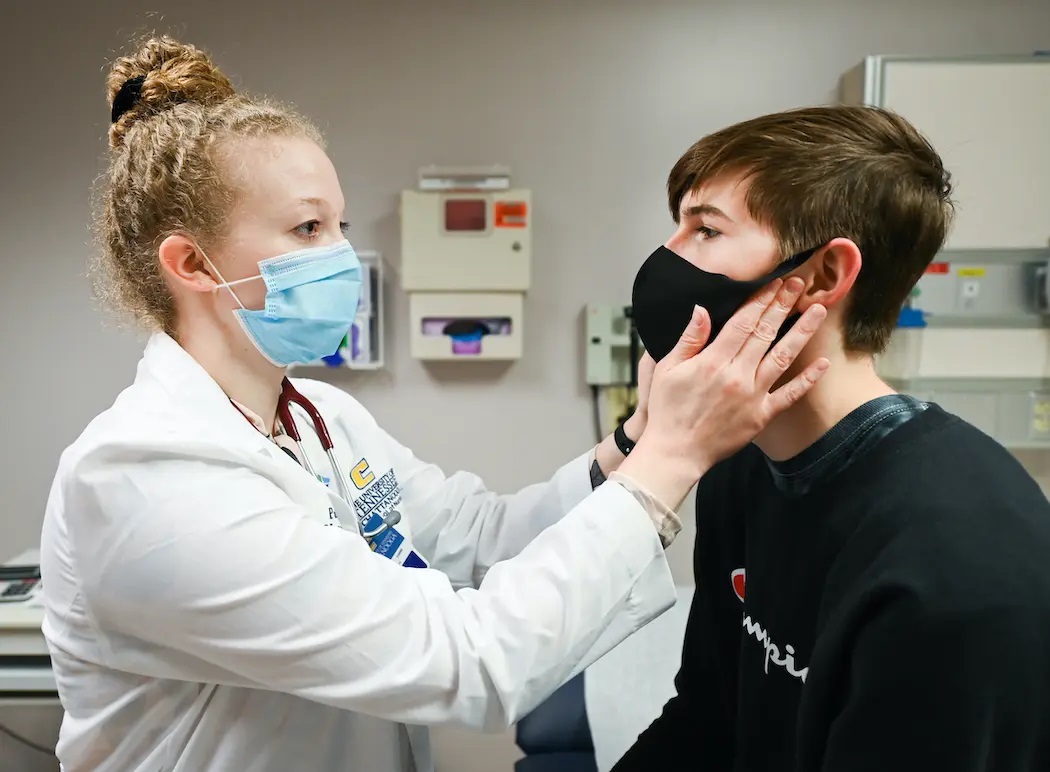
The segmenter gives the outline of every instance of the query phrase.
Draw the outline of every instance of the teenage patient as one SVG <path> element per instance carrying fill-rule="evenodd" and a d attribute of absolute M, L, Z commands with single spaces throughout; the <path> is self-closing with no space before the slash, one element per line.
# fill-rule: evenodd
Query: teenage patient
<path fill-rule="evenodd" d="M 657 360 L 674 344 L 694 303 L 708 308 L 716 328 L 772 275 L 799 276 L 806 285 L 796 313 L 817 302 L 829 309 L 828 320 L 792 366 L 799 369 L 820 356 L 832 362 L 827 374 L 799 403 L 772 421 L 753 444 L 721 463 L 700 481 L 697 497 L 696 582 L 674 697 L 615 768 L 616 772 L 667 770 L 758 772 L 1032 772 L 1050 769 L 1050 506 L 1038 486 L 1003 447 L 935 404 L 895 392 L 877 376 L 872 358 L 886 347 L 905 298 L 944 243 L 952 215 L 950 178 L 934 148 L 903 118 L 876 108 L 837 106 L 798 110 L 756 118 L 704 137 L 685 153 L 668 176 L 669 203 L 677 229 L 640 269 L 634 288 L 634 314 L 646 350 Z"/>

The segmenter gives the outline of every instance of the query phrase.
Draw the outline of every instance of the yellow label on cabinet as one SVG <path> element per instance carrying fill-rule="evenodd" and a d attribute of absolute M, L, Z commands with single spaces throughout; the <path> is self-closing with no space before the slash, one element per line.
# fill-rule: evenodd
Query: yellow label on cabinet
<path fill-rule="evenodd" d="M 958 275 L 962 277 L 978 278 L 986 276 L 986 269 L 983 267 L 966 267 L 958 269 Z"/>

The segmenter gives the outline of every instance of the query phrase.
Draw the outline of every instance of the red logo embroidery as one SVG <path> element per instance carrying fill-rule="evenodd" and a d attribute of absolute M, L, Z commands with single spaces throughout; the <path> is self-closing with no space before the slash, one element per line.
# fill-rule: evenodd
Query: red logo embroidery
<path fill-rule="evenodd" d="M 735 593 L 742 603 L 744 602 L 745 596 L 746 572 L 744 568 L 735 569 L 731 574 L 731 583 Z"/>

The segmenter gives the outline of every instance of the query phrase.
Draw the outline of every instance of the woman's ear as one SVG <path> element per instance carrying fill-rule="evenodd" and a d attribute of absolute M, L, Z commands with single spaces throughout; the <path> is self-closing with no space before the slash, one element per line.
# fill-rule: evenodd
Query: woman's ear
<path fill-rule="evenodd" d="M 158 249 L 158 256 L 162 271 L 173 284 L 195 292 L 212 292 L 220 281 L 219 277 L 211 275 L 213 270 L 204 259 L 199 247 L 193 239 L 181 234 L 172 234 L 165 238 Z"/>
<path fill-rule="evenodd" d="M 862 267 L 862 256 L 860 250 L 852 240 L 844 238 L 835 238 L 818 250 L 796 274 L 807 281 L 806 289 L 795 305 L 799 314 L 811 306 L 818 303 L 830 309 L 844 300 L 852 288 Z"/>

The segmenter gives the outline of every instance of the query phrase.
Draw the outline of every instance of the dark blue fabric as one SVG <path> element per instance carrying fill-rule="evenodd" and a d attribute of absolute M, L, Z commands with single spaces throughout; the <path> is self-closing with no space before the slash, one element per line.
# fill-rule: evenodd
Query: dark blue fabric
<path fill-rule="evenodd" d="M 593 741 L 586 712 L 584 688 L 584 677 L 582 673 L 567 682 L 530 713 L 519 720 L 516 727 L 516 743 L 526 754 L 570 751 L 588 751 L 593 758 Z"/>
<path fill-rule="evenodd" d="M 597 766 L 593 752 L 577 751 L 578 752 L 554 753 L 542 753 L 524 757 L 515 763 L 514 772 L 597 772 Z"/>

